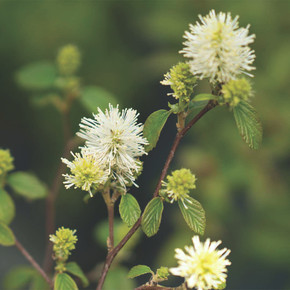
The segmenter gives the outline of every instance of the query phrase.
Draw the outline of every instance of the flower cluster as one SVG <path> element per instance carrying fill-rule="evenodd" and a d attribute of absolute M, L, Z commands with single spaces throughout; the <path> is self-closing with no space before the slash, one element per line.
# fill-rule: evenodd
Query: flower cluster
<path fill-rule="evenodd" d="M 9 150 L 7 149 L 0 149 L 0 176 L 3 175 L 4 175 L 8 172 L 14 169 L 13 161 L 14 159 L 11 155 Z"/>
<path fill-rule="evenodd" d="M 68 76 L 72 75 L 76 72 L 79 67 L 81 63 L 81 58 L 80 53 L 77 47 L 73 45 L 66 45 L 59 50 L 57 57 L 57 62 L 59 70 L 62 75 Z"/>
<path fill-rule="evenodd" d="M 227 271 L 226 266 L 231 265 L 231 262 L 226 258 L 231 251 L 225 248 L 221 250 L 217 250 L 217 248 L 221 243 L 221 241 L 215 242 L 211 242 L 208 238 L 205 243 L 201 243 L 198 236 L 194 236 L 192 240 L 193 242 L 193 246 L 186 246 L 184 251 L 180 249 L 175 249 L 176 253 L 175 257 L 178 261 L 178 267 L 169 269 L 173 275 L 184 277 L 189 289 L 194 287 L 199 290 L 210 289 L 218 289 L 221 285 L 225 283 L 227 275 L 226 274 Z"/>

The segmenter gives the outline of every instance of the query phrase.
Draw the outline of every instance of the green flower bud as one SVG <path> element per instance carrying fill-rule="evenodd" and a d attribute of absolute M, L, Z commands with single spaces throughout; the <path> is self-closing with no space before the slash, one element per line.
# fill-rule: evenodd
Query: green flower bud
<path fill-rule="evenodd" d="M 232 108 L 239 104 L 240 101 L 248 101 L 248 100 L 252 95 L 252 88 L 250 83 L 247 79 L 243 78 L 240 79 L 232 80 L 222 86 L 222 91 L 221 89 L 222 94 L 221 98 L 223 98 L 219 101 L 220 105 L 227 104 Z"/>
<path fill-rule="evenodd" d="M 11 155 L 9 149 L 0 149 L 0 176 L 4 175 L 8 172 L 14 169 L 13 161 L 14 159 Z"/>
<path fill-rule="evenodd" d="M 194 88 L 196 84 L 196 77 L 194 77 L 190 70 L 190 68 L 189 64 L 182 62 L 181 62 L 176 65 L 172 67 L 168 73 L 164 75 L 165 79 L 161 82 L 161 84 L 166 85 L 170 85 L 170 86 L 173 91 L 173 93 L 169 93 L 168 95 L 172 95 L 174 98 L 183 100 L 189 103 L 190 97 L 194 92 Z"/>
<path fill-rule="evenodd" d="M 72 75 L 76 72 L 79 67 L 81 63 L 81 56 L 79 51 L 77 47 L 73 45 L 66 45 L 59 50 L 57 57 L 57 62 L 60 73 L 65 76 Z"/>
<path fill-rule="evenodd" d="M 159 279 L 166 280 L 170 274 L 169 273 L 169 268 L 167 267 L 159 267 L 161 268 L 157 269 L 157 276 Z"/>

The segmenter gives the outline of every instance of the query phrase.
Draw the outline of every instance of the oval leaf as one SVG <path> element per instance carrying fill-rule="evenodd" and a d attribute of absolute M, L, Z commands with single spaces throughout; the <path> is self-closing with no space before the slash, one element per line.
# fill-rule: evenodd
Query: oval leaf
<path fill-rule="evenodd" d="M 109 103 L 113 105 L 114 107 L 118 103 L 116 99 L 112 94 L 105 90 L 101 88 L 94 86 L 87 86 L 82 90 L 81 97 L 80 99 L 85 108 L 90 112 L 97 112 L 97 108 L 99 107 L 103 111 L 107 108 Z"/>
<path fill-rule="evenodd" d="M 132 278 L 131 279 L 136 277 L 139 276 L 150 273 L 151 274 L 153 274 L 153 272 L 150 267 L 149 267 L 145 265 L 139 265 L 132 267 L 129 272 L 127 276 L 128 278 Z"/>
<path fill-rule="evenodd" d="M 163 203 L 161 199 L 162 198 L 156 197 L 149 202 L 144 211 L 144 213 L 142 217 L 142 223 L 141 221 L 142 228 L 145 234 L 149 237 L 153 236 L 154 235 L 158 232 L 161 221 L 163 209 Z"/>
<path fill-rule="evenodd" d="M 263 133 L 262 126 L 256 111 L 249 103 L 242 101 L 241 101 L 233 110 L 236 123 L 241 136 L 251 149 L 258 149 L 262 141 L 262 135 Z"/>
<path fill-rule="evenodd" d="M 18 84 L 27 89 L 46 89 L 52 87 L 56 79 L 57 75 L 57 73 L 55 65 L 49 62 L 36 62 L 23 67 L 17 72 L 16 76 L 16 80 Z"/>
<path fill-rule="evenodd" d="M 8 224 L 11 222 L 15 215 L 15 206 L 13 201 L 9 194 L 8 194 L 2 189 L 0 189 L 0 221 L 1 221 L 6 224 Z"/>
<path fill-rule="evenodd" d="M 70 262 L 66 264 L 66 271 L 74 275 L 79 278 L 82 282 L 83 286 L 86 287 L 89 285 L 89 282 L 87 278 L 80 267 L 79 266 L 76 262 Z"/>
<path fill-rule="evenodd" d="M 16 193 L 25 197 L 29 199 L 38 199 L 46 197 L 47 193 L 47 189 L 45 185 L 34 175 L 30 173 L 22 172 L 15 172 L 17 173 L 10 174 L 7 179 L 8 184 L 12 187 L 15 192 Z"/>
<path fill-rule="evenodd" d="M 205 212 L 203 208 L 199 202 L 194 199 L 190 197 L 185 198 L 182 203 L 182 201 L 178 199 L 178 204 L 182 214 L 186 222 L 190 228 L 191 229 L 198 234 L 203 235 L 204 233 L 206 221 L 205 214 Z"/>
<path fill-rule="evenodd" d="M 24 288 L 32 279 L 35 274 L 35 270 L 31 267 L 27 266 L 18 266 L 18 267 L 11 270 L 6 276 L 4 280 L 4 289 L 15 289 Z"/>
<path fill-rule="evenodd" d="M 145 146 L 146 153 L 152 150 L 156 145 L 158 141 L 161 131 L 163 128 L 171 112 L 163 109 L 154 112 L 148 117 L 144 125 L 143 135 L 148 140 L 149 144 Z"/>
<path fill-rule="evenodd" d="M 122 195 L 120 203 L 119 208 L 120 215 L 123 221 L 130 227 L 135 224 L 136 220 L 137 221 L 141 214 L 141 210 L 137 201 L 132 195 L 127 193 L 128 194 Z"/>
<path fill-rule="evenodd" d="M 58 273 L 55 279 L 54 286 L 54 290 L 77 290 L 78 288 L 76 284 L 72 278 L 67 274 L 63 273 L 59 274 Z"/>
<path fill-rule="evenodd" d="M 199 94 L 195 96 L 194 97 L 192 101 L 193 102 L 207 101 L 217 99 L 217 96 L 210 94 Z"/>
<path fill-rule="evenodd" d="M 2 222 L 0 222 L 0 245 L 5 246 L 11 246 L 15 244 L 15 239 L 14 235 L 12 231 L 7 225 Z"/>

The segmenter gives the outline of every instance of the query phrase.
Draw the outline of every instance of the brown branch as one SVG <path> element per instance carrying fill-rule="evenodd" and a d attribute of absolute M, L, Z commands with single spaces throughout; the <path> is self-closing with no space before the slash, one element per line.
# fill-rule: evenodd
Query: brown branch
<path fill-rule="evenodd" d="M 158 196 L 159 191 L 161 187 L 162 183 L 166 175 L 177 148 L 181 140 L 189 130 L 200 118 L 217 105 L 215 101 L 210 101 L 181 131 L 177 133 L 169 154 L 166 161 L 157 185 L 153 195 L 153 198 Z M 105 280 L 108 271 L 111 264 L 115 257 L 118 253 L 131 237 L 137 230 L 141 224 L 142 216 L 141 216 L 129 231 L 119 243 L 118 245 L 109 252 L 106 258 L 102 272 L 97 286 L 97 290 L 101 290 Z"/>
<path fill-rule="evenodd" d="M 46 281 L 49 284 L 50 288 L 53 288 L 53 282 L 48 276 L 45 272 L 40 266 L 34 259 L 27 251 L 20 242 L 16 239 L 15 240 L 15 245 L 18 249 L 32 265 L 41 275 Z"/>

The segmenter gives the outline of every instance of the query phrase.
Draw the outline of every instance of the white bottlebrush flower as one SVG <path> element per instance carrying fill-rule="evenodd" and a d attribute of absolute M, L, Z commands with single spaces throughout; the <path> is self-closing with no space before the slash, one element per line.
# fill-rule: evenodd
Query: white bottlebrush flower
<path fill-rule="evenodd" d="M 92 153 L 97 155 L 100 163 L 107 166 L 112 177 L 118 180 L 122 186 L 124 186 L 129 183 L 134 183 L 136 176 L 141 169 L 142 164 L 137 158 L 146 153 L 144 147 L 148 142 L 143 136 L 143 125 L 137 123 L 137 119 L 138 115 L 136 110 L 130 109 L 125 109 L 120 112 L 118 106 L 115 108 L 111 105 L 109 105 L 109 110 L 106 109 L 105 113 L 98 107 L 98 114 L 93 114 L 94 119 L 87 118 L 83 118 L 80 125 L 81 129 L 77 135 L 86 140 L 86 145 Z"/>
<path fill-rule="evenodd" d="M 226 274 L 227 270 L 226 267 L 232 263 L 226 258 L 231 251 L 225 248 L 221 250 L 216 249 L 221 243 L 221 241 L 215 242 L 211 242 L 208 238 L 205 243 L 201 243 L 198 236 L 194 236 L 192 240 L 193 242 L 193 246 L 186 246 L 185 249 L 187 253 L 180 249 L 175 249 L 176 253 L 175 257 L 178 261 L 179 266 L 175 268 L 171 268 L 170 271 L 173 275 L 184 277 L 189 289 L 194 287 L 199 290 L 208 289 L 216 289 L 226 281 Z"/>
<path fill-rule="evenodd" d="M 92 197 L 92 193 L 91 191 L 92 187 L 97 187 L 103 184 L 107 181 L 109 172 L 103 168 L 98 159 L 96 155 L 90 153 L 87 148 L 83 147 L 80 153 L 71 153 L 75 159 L 72 162 L 62 157 L 62 162 L 66 164 L 70 168 L 71 174 L 64 174 L 65 179 L 64 184 L 67 189 L 73 186 L 76 188 L 80 188 L 85 191 L 88 191 Z"/>
<path fill-rule="evenodd" d="M 245 28 L 238 28 L 238 15 L 233 20 L 230 13 L 221 12 L 216 15 L 215 11 L 211 10 L 209 15 L 203 17 L 199 14 L 200 23 L 196 21 L 196 25 L 190 24 L 190 32 L 186 30 L 184 37 L 186 40 L 184 43 L 185 47 L 180 51 L 186 57 L 191 58 L 190 62 L 191 72 L 201 79 L 205 78 L 209 78 L 211 82 L 219 81 L 217 82 L 225 83 L 242 73 L 253 76 L 247 72 L 256 69 L 251 65 L 255 58 L 254 50 L 251 50 L 248 45 L 254 41 L 255 35 L 248 35 L 250 24 Z"/>

